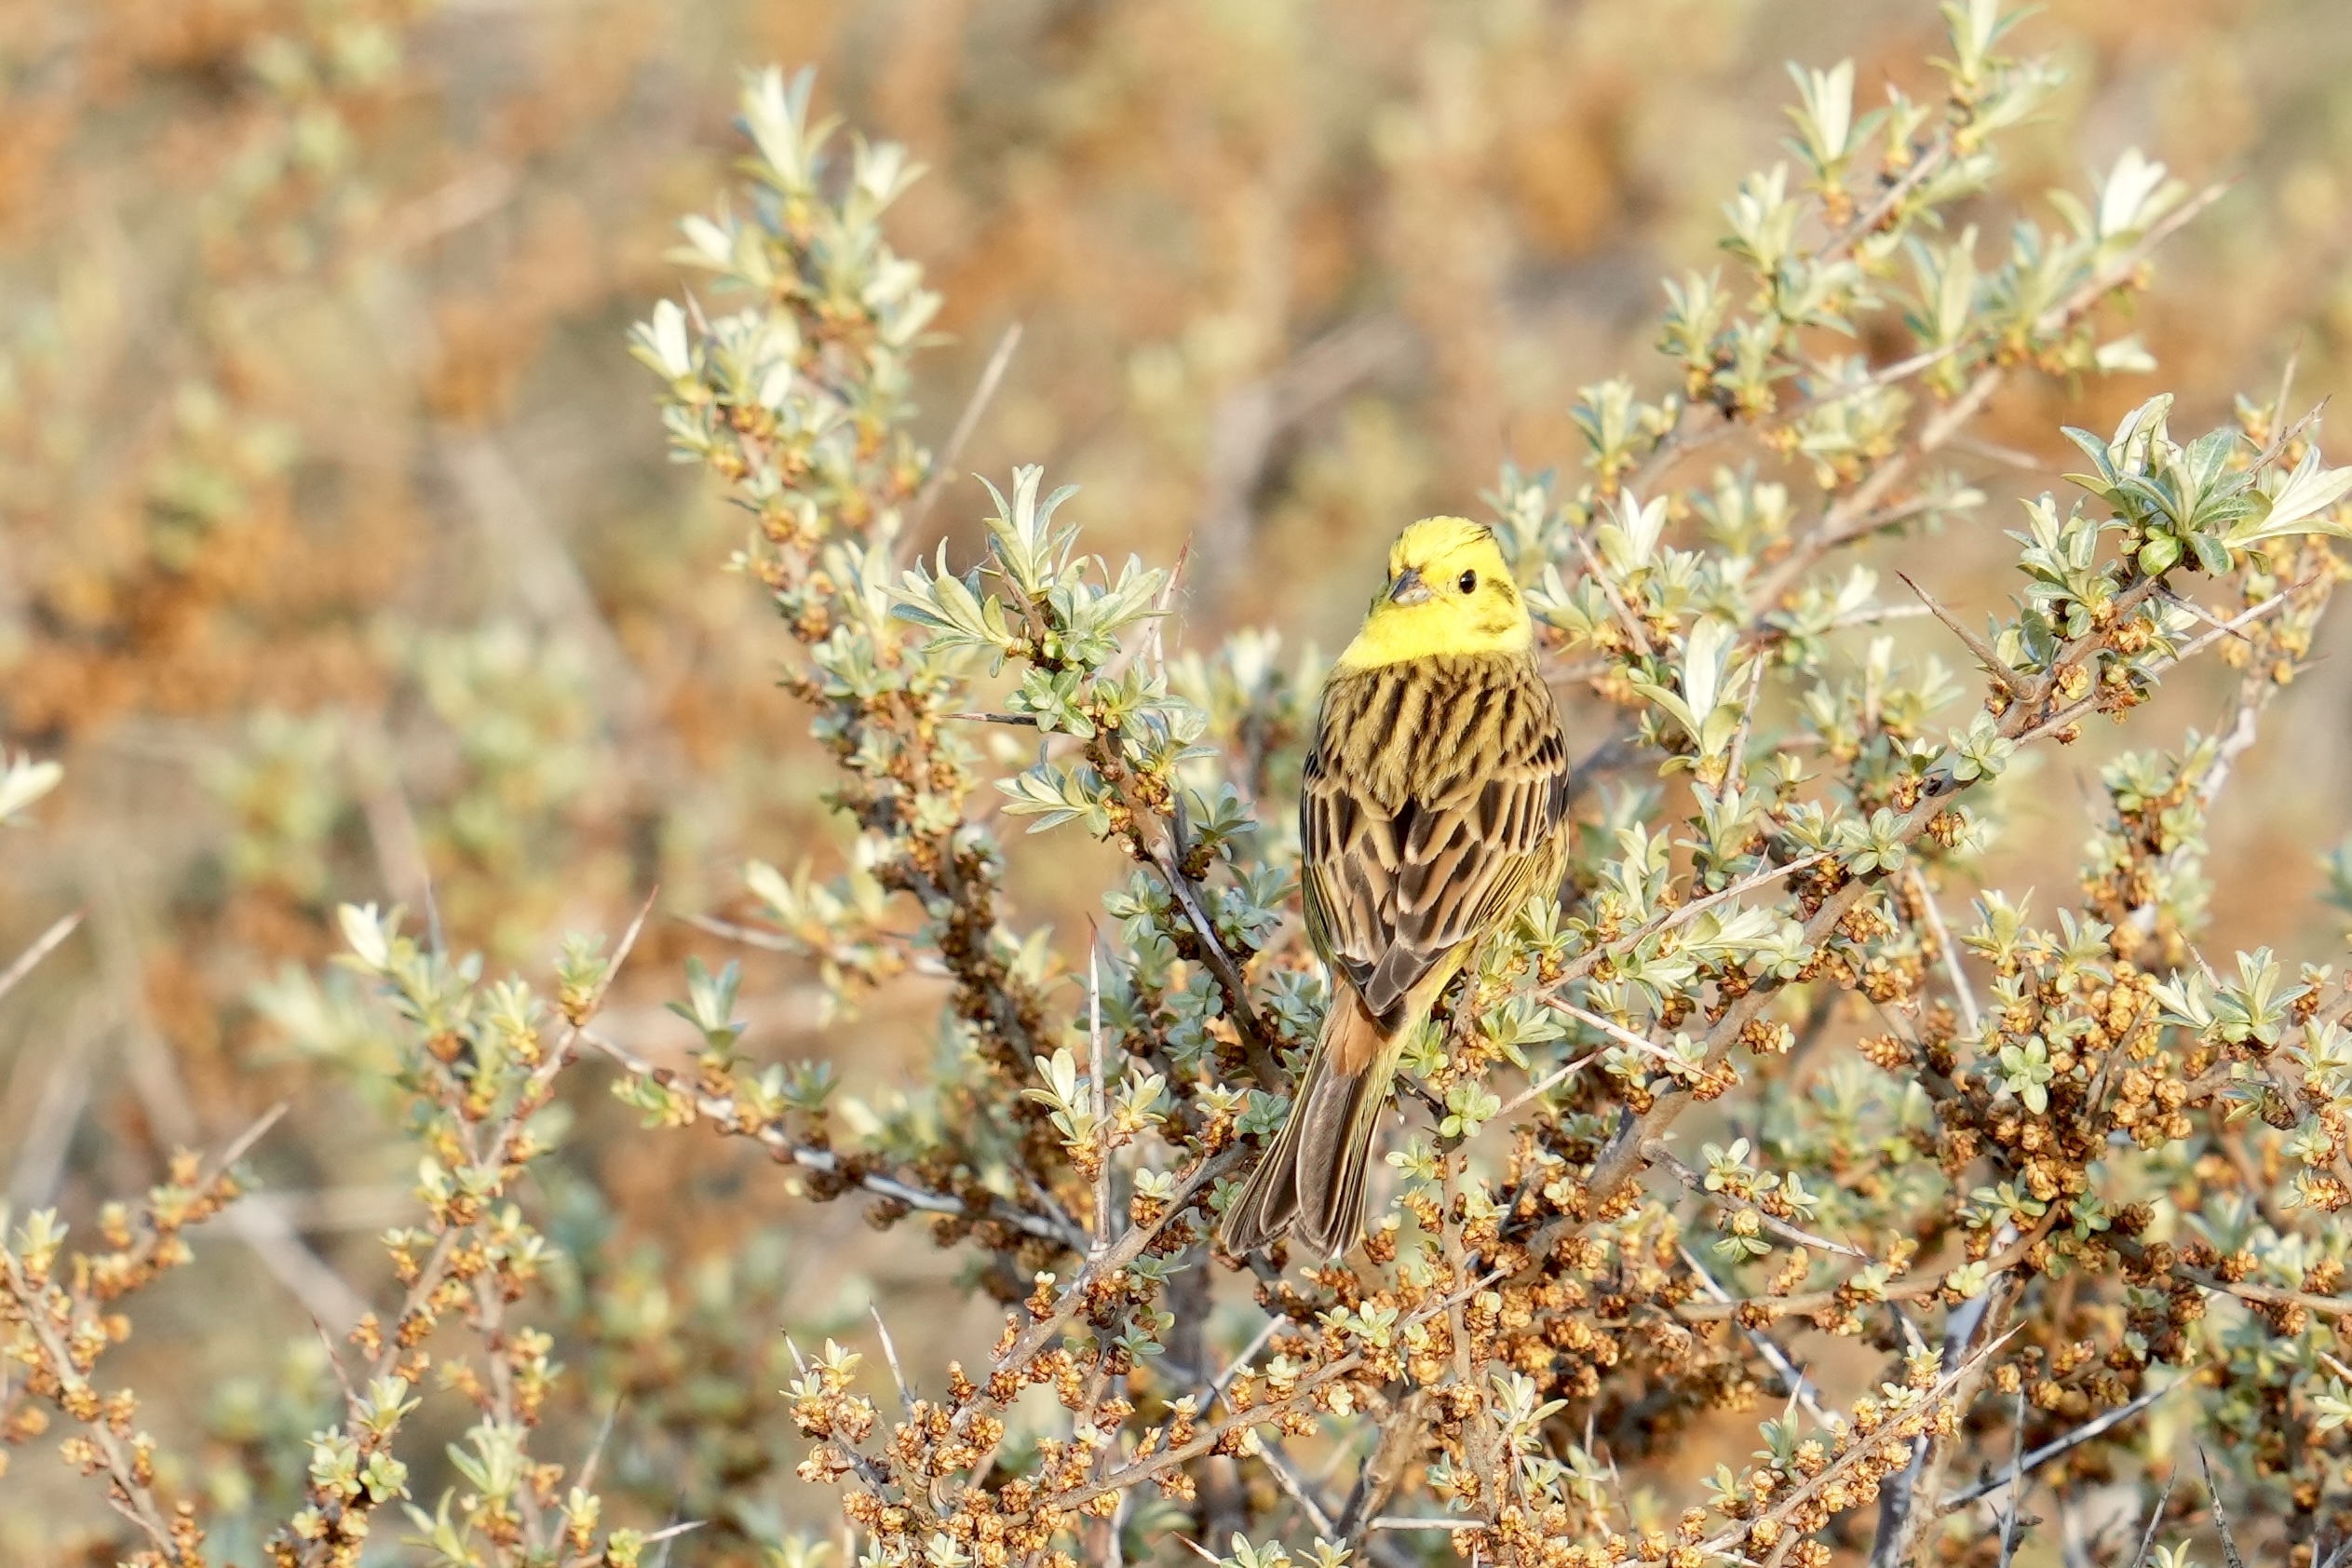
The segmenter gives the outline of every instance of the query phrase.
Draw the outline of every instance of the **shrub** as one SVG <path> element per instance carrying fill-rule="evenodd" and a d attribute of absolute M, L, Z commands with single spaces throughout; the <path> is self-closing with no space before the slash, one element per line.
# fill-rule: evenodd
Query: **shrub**
<path fill-rule="evenodd" d="M 909 372 L 939 303 L 881 225 L 916 171 L 904 152 L 812 120 L 810 78 L 768 72 L 745 88 L 746 186 L 684 235 L 714 300 L 664 301 L 633 334 L 677 457 L 704 467 L 752 520 L 733 566 L 770 595 L 801 653 L 783 682 L 838 768 L 828 803 L 857 826 L 853 863 L 831 878 L 749 867 L 754 940 L 805 954 L 843 1010 L 920 971 L 952 987 L 928 1082 L 899 1107 L 844 1102 L 822 1066 L 755 1061 L 740 1047 L 739 971 L 689 963 L 678 1009 L 699 1041 L 685 1071 L 646 1061 L 597 1016 L 637 937 L 568 939 L 544 995 L 371 907 L 344 910 L 345 965 L 374 987 L 384 1083 L 408 1115 L 426 1218 L 385 1237 L 406 1294 L 337 1352 L 344 1388 L 265 1552 L 275 1564 L 353 1563 L 387 1534 L 422 1562 L 636 1564 L 660 1534 L 607 1523 L 596 1453 L 567 1466 L 538 1441 L 563 1336 L 593 1345 L 597 1312 L 520 1183 L 561 1136 L 558 1080 L 600 1055 L 655 1138 L 698 1127 L 760 1143 L 814 1201 L 844 1199 L 966 1255 L 1005 1322 L 984 1362 L 904 1366 L 881 1321 L 868 1347 L 788 1345 L 801 1480 L 836 1491 L 854 1553 L 873 1564 L 1354 1561 L 1902 1563 L 2010 1555 L 2052 1517 L 2078 1560 L 2137 1563 L 2153 1541 L 2210 1525 L 2231 1555 L 2331 1561 L 2345 1539 L 2341 1261 L 2352 996 L 2329 966 L 2200 954 L 2205 817 L 2275 693 L 2302 669 L 2336 580 L 2352 468 L 2329 468 L 2286 386 L 2184 442 L 2159 396 L 2081 448 L 2068 493 L 2024 500 L 2013 600 L 1981 624 L 1846 558 L 1866 542 L 1989 525 L 1987 493 L 1940 464 L 2005 383 L 2142 370 L 2146 350 L 2113 325 L 2159 244 L 2208 202 L 2135 153 L 1990 256 L 1967 214 L 2055 73 L 2014 52 L 1993 0 L 1954 1 L 1940 97 L 1855 112 L 1853 67 L 1798 71 L 1791 164 L 1750 175 L 1725 208 L 1730 269 L 1667 283 L 1664 392 L 1610 379 L 1581 396 L 1582 477 L 1506 468 L 1486 503 L 1536 607 L 1557 679 L 1588 690 L 1575 867 L 1471 968 L 1410 1055 L 1372 1236 L 1345 1260 L 1235 1259 L 1215 1242 L 1216 1214 L 1276 1126 L 1325 994 L 1297 916 L 1291 801 L 1319 671 L 1253 633 L 1170 656 L 1183 570 L 1087 554 L 1073 497 L 1027 466 L 998 489 L 976 554 L 916 535 L 953 468 L 912 439 Z M 206 1561 L 204 1513 L 164 1489 L 133 1399 L 94 1382 L 125 1294 L 187 1256 L 181 1232 L 235 1200 L 234 1148 L 101 1221 L 105 1251 L 70 1254 L 52 1213 L 23 1220 L 0 1255 L 15 1436 L 63 1416 L 67 1457 L 108 1489 L 140 1562 Z M 2239 674 L 2216 733 L 2115 761 L 2075 891 L 2048 912 L 1979 879 L 2004 777 L 2024 755 L 2133 714 L 2175 666 L 2210 653 Z M 1002 818 L 1111 845 L 1129 863 L 1083 953 L 1014 921 Z M 438 1494 L 410 1482 L 428 1374 L 475 1405 Z M 1691 1492 L 1670 1459 L 1769 1401 L 1757 1452 Z M 1932 615 L 1967 663 L 1900 657 L 1881 622 Z M 2156 1428 L 2199 1440 L 2184 1477 Z M 739 1383 L 764 1363 L 729 1348 L 710 1354 Z"/>

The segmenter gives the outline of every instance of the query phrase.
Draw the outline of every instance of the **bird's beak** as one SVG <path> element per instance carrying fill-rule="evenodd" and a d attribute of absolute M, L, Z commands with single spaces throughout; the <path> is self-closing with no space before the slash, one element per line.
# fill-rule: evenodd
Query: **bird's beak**
<path fill-rule="evenodd" d="M 1408 567 L 1399 574 L 1391 585 L 1387 596 L 1391 602 L 1399 605 L 1414 605 L 1427 602 L 1432 596 L 1432 591 L 1415 568 Z"/>

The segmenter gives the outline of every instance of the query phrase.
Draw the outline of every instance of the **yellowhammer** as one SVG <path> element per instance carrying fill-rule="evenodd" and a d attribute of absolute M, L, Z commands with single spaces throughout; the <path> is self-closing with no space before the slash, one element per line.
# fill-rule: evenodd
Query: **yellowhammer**
<path fill-rule="evenodd" d="M 1551 890 L 1565 869 L 1569 764 L 1555 705 L 1538 669 L 1529 613 L 1489 529 L 1459 518 L 1434 518 L 1409 526 L 1389 552 L 1389 579 L 1326 683 L 1301 803 L 1306 928 L 1332 974 L 1332 1001 L 1282 1131 L 1226 1214 L 1223 1235 L 1237 1254 L 1263 1248 L 1291 1229 L 1320 1253 L 1343 1253 L 1362 1229 L 1367 1160 L 1401 1049 L 1448 981 L 1534 890 Z"/>

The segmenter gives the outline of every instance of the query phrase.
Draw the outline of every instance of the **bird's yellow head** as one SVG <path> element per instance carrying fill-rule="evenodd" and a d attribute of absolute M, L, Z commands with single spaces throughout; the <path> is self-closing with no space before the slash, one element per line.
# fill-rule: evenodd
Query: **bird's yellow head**
<path fill-rule="evenodd" d="M 1522 597 L 1490 528 L 1464 519 L 1442 517 L 1414 522 L 1402 533 L 1389 553 L 1387 581 L 1373 601 L 1358 635 L 1337 661 L 1343 669 L 1365 669 L 1428 656 L 1523 652 L 1533 646 L 1533 627 Z"/>

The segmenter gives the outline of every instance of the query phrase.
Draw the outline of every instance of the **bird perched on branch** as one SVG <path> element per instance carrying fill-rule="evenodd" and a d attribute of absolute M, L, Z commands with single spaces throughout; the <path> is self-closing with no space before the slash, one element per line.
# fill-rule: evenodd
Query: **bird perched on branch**
<path fill-rule="evenodd" d="M 1291 1230 L 1320 1255 L 1344 1253 L 1362 1231 L 1369 1153 L 1402 1049 L 1448 982 L 1533 892 L 1553 890 L 1564 872 L 1569 840 L 1567 750 L 1554 703 L 1538 668 L 1529 612 L 1490 529 L 1460 518 L 1432 518 L 1409 526 L 1389 552 L 1388 579 L 1326 682 L 1301 803 L 1304 906 L 1308 934 L 1331 972 L 1331 1004 L 1282 1130 L 1226 1213 L 1223 1237 L 1237 1254 L 1263 1249 Z"/>

